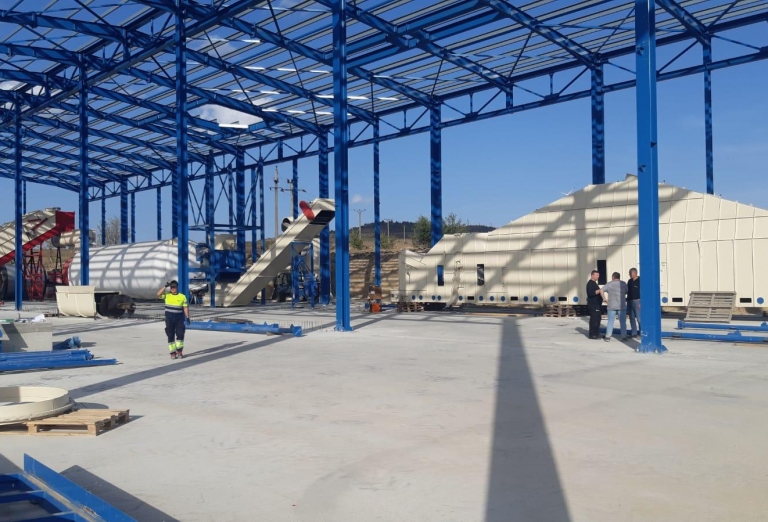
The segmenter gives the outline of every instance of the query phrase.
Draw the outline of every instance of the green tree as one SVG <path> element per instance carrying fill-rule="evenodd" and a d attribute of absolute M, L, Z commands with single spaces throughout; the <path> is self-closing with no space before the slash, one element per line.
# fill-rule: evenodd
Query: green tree
<path fill-rule="evenodd" d="M 454 234 L 467 232 L 468 228 L 467 224 L 462 221 L 455 213 L 450 213 L 447 217 L 443 219 L 443 234 Z"/>
<path fill-rule="evenodd" d="M 427 248 L 431 246 L 431 222 L 426 216 L 420 215 L 414 226 L 412 238 L 415 246 L 423 248 Z"/>
<path fill-rule="evenodd" d="M 350 238 L 349 242 L 352 249 L 357 250 L 362 250 L 366 247 L 363 239 L 357 230 L 355 230 L 350 232 Z"/>
<path fill-rule="evenodd" d="M 391 250 L 393 250 L 395 245 L 395 240 L 389 236 L 385 235 L 380 236 L 380 241 L 381 249 L 386 251 Z"/>

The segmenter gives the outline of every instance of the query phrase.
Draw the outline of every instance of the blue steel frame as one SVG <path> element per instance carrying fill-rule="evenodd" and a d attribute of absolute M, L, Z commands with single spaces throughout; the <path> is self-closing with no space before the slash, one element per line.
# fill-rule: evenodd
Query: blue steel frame
<path fill-rule="evenodd" d="M 298 162 L 298 158 L 294 158 L 292 162 L 292 178 L 291 187 L 292 209 L 293 218 L 297 219 L 299 215 L 299 192 L 298 183 L 299 177 Z"/>
<path fill-rule="evenodd" d="M 15 213 L 15 310 L 21 311 L 23 304 L 23 287 L 24 283 L 23 272 L 23 247 L 22 240 L 23 226 L 22 175 L 22 142 L 23 130 L 20 103 L 17 101 L 14 108 L 14 133 L 15 141 L 14 151 L 15 173 L 14 193 Z"/>
<path fill-rule="evenodd" d="M 121 197 L 121 242 L 128 242 L 128 193 L 131 198 L 131 241 L 135 240 L 135 193 L 153 188 L 157 191 L 157 238 L 162 238 L 162 187 L 172 186 L 172 237 L 179 238 L 180 280 L 186 289 L 189 186 L 197 180 L 208 180 L 207 158 L 234 158 L 237 183 L 228 197 L 239 240 L 245 236 L 243 169 L 258 168 L 261 239 L 264 243 L 263 167 L 287 161 L 294 162 L 293 207 L 297 215 L 298 159 L 319 156 L 319 197 L 329 197 L 328 131 L 334 131 L 337 264 L 337 330 L 350 331 L 348 277 L 348 148 L 374 146 L 374 207 L 380 205 L 378 159 L 380 142 L 430 132 L 431 243 L 442 238 L 442 129 L 577 99 L 592 99 L 592 183 L 605 182 L 605 94 L 637 86 L 641 260 L 646 291 L 643 313 L 658 318 L 655 291 L 658 262 L 658 190 L 650 186 L 658 179 L 655 101 L 656 82 L 703 74 L 707 193 L 714 193 L 712 74 L 716 70 L 768 58 L 768 44 L 742 44 L 727 33 L 768 22 L 768 0 L 744 3 L 730 1 L 680 4 L 675 0 L 620 1 L 598 12 L 590 1 L 551 2 L 535 11 L 501 0 L 456 0 L 412 7 L 397 0 L 383 0 L 374 6 L 340 0 L 318 0 L 268 16 L 256 0 L 234 0 L 226 6 L 181 0 L 138 0 L 113 7 L 126 15 L 125 22 L 114 26 L 84 7 L 68 18 L 55 17 L 56 10 L 43 13 L 17 11 L 23 3 L 0 13 L 0 22 L 35 32 L 28 45 L 0 38 L 0 80 L 21 83 L 14 91 L 0 90 L 0 101 L 15 108 L 0 114 L 0 132 L 13 130 L 13 140 L 0 141 L 0 177 L 14 178 L 16 217 L 26 211 L 26 181 L 41 183 L 79 192 L 80 227 L 87 238 L 88 201 L 101 199 L 103 224 L 106 197 Z M 189 112 L 215 105 L 259 119 L 239 131 Z M 331 301 L 329 231 L 321 235 L 320 303 Z M 610 66 L 634 74 L 615 60 L 636 54 L 637 72 L 632 78 L 607 83 L 604 69 Z M 655 68 L 655 46 L 690 45 L 660 69 Z M 701 64 L 676 69 L 668 67 L 695 45 L 702 46 Z M 721 41 L 740 44 L 745 53 L 713 61 L 713 45 Z M 648 350 L 661 347 L 657 322 L 645 320 Z M 380 217 L 375 207 L 376 273 L 380 280 Z M 347 18 L 366 28 L 347 39 Z M 163 63 L 172 53 L 177 77 L 170 78 Z M 259 147 L 258 163 L 245 164 L 244 153 Z M 533 83 L 548 78 L 551 91 L 541 94 Z M 576 88 L 584 71 L 591 79 L 588 90 Z M 251 227 L 255 227 L 255 189 L 251 187 Z M 202 47 L 186 48 L 191 39 L 208 40 Z M 217 47 L 222 38 L 231 44 L 227 50 Z M 171 94 L 176 96 L 176 108 L 166 104 Z M 264 157 L 260 151 L 265 144 L 274 148 Z M 206 231 L 217 228 L 211 215 Z"/>
<path fill-rule="evenodd" d="M 641 311 L 641 321 L 642 329 L 639 352 L 666 352 L 661 340 L 660 250 L 659 241 L 658 162 L 657 111 L 656 88 L 656 37 L 654 0 L 636 0 L 636 65 L 637 85 L 636 89 L 637 111 L 638 201 L 638 217 L 640 252 L 640 268 L 643 279 L 643 295 Z"/>
<path fill-rule="evenodd" d="M 374 205 L 374 279 L 377 286 L 381 286 L 381 242 L 380 211 L 380 144 L 378 140 L 380 136 L 380 126 L 377 120 L 373 125 L 373 134 L 374 138 L 373 149 L 373 183 Z"/>

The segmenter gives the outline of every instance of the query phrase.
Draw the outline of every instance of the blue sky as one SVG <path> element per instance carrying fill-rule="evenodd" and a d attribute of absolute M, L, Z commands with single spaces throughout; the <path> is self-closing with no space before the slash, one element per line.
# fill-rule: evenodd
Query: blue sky
<path fill-rule="evenodd" d="M 582 100 L 447 129 L 443 133 L 443 213 L 453 212 L 472 223 L 499 226 L 591 182 L 591 140 L 589 100 Z M 727 198 L 768 209 L 768 97 L 768 62 L 759 62 L 714 72 L 715 192 Z M 705 171 L 703 108 L 703 83 L 700 75 L 658 84 L 660 179 L 690 189 L 705 191 Z M 381 198 L 382 218 L 412 220 L 430 211 L 429 149 L 428 134 L 423 134 L 381 144 Z M 635 116 L 634 89 L 606 95 L 606 145 L 607 181 L 617 180 L 636 170 Z M 350 207 L 367 209 L 363 216 L 365 223 L 373 220 L 372 149 L 365 147 L 350 150 Z M 46 186 L 29 184 L 28 210 L 56 205 L 65 210 L 77 210 L 76 194 Z M 151 191 L 137 194 L 137 240 L 155 240 L 155 192 Z M 317 196 L 317 158 L 307 158 L 299 162 L 300 186 L 307 190 L 307 200 Z M 0 178 L 0 223 L 13 220 L 13 181 Z M 164 237 L 170 237 L 170 189 L 164 191 L 165 212 L 163 218 Z M 272 195 L 266 193 L 266 231 L 273 230 Z M 106 206 L 108 215 L 119 215 L 119 198 L 111 198 Z M 91 205 L 92 229 L 98 224 L 100 204 Z M 288 194 L 281 194 L 281 215 L 287 215 L 290 203 Z M 291 176 L 291 164 L 280 165 L 281 179 Z M 350 223 L 358 222 L 353 212 Z M 273 176 L 269 168 L 267 181 Z M 216 221 L 224 221 L 223 213 Z"/>

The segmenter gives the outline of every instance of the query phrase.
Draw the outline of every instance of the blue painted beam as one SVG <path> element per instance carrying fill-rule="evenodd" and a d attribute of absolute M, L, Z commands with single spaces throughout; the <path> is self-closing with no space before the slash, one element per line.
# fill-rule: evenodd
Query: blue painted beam
<path fill-rule="evenodd" d="M 178 202 L 179 198 L 178 185 L 175 173 L 177 169 L 173 169 L 173 173 L 171 177 L 171 237 L 174 239 L 178 238 L 178 211 L 179 207 Z"/>
<path fill-rule="evenodd" d="M 209 154 L 206 164 L 204 192 L 205 206 L 206 240 L 209 247 L 209 253 L 210 271 L 208 277 L 210 305 L 214 309 L 216 300 L 215 285 L 217 275 L 216 268 L 218 265 L 217 254 L 215 250 L 215 212 L 216 208 L 215 179 L 215 169 L 214 156 Z"/>
<path fill-rule="evenodd" d="M 245 324 L 235 323 L 228 323 L 208 321 L 204 322 L 200 321 L 193 321 L 186 329 L 193 330 L 220 331 L 234 333 L 275 334 L 289 334 L 300 338 L 303 334 L 301 326 L 280 327 L 278 323 L 270 324 L 266 323 L 260 324 L 255 324 L 249 323 Z"/>
<path fill-rule="evenodd" d="M 711 44 L 708 40 L 703 46 L 703 62 L 704 70 L 703 75 L 704 79 L 705 131 L 706 179 L 706 190 L 707 194 L 714 194 L 714 163 L 713 140 L 712 88 L 712 74 L 711 70 L 712 60 Z"/>
<path fill-rule="evenodd" d="M 482 0 L 482 3 L 498 12 L 503 14 L 520 25 L 546 39 L 563 49 L 587 67 L 593 68 L 595 65 L 591 56 L 591 52 L 573 40 L 568 38 L 554 29 L 542 24 L 542 22 L 527 14 L 523 9 L 514 6 L 503 0 Z"/>
<path fill-rule="evenodd" d="M 250 187 L 250 197 L 251 205 L 250 220 L 251 242 L 251 262 L 255 264 L 259 256 L 257 242 L 257 234 L 258 230 L 257 221 L 258 217 L 257 208 L 258 203 L 257 198 L 258 173 L 256 168 L 251 168 Z"/>
<path fill-rule="evenodd" d="M 378 140 L 380 136 L 380 128 L 378 120 L 374 125 L 373 130 L 374 143 L 373 144 L 373 171 L 374 215 L 374 285 L 381 286 L 381 227 L 380 223 L 381 219 L 380 212 L 380 144 Z"/>
<path fill-rule="evenodd" d="M 235 178 L 236 196 L 236 233 L 237 251 L 240 255 L 245 264 L 246 247 L 245 249 L 246 237 L 246 226 L 245 181 L 244 152 L 240 151 L 236 158 Z"/>
<path fill-rule="evenodd" d="M 177 209 L 178 222 L 176 221 L 178 241 L 178 279 L 180 291 L 190 299 L 189 274 L 189 234 L 188 211 L 189 199 L 188 195 L 189 187 L 188 183 L 187 98 L 188 93 L 186 48 L 187 34 L 183 11 L 184 7 L 184 0 L 176 0 L 174 41 L 175 49 L 175 74 L 176 112 L 177 151 L 175 177 L 174 182 L 177 189 L 177 199 L 173 202 Z"/>
<path fill-rule="evenodd" d="M 658 174 L 658 152 L 656 84 L 655 5 L 653 0 L 635 0 L 636 19 L 635 32 L 637 50 L 636 57 L 636 69 L 637 85 L 636 89 L 638 178 L 638 212 L 640 267 L 643 278 L 643 305 L 641 309 L 641 318 L 642 330 L 639 351 L 646 353 L 651 352 L 663 353 L 666 349 L 661 342 L 661 319 L 659 227 Z"/>
<path fill-rule="evenodd" d="M 27 181 L 23 179 L 22 184 L 22 190 L 23 194 L 22 199 L 22 210 L 23 214 L 27 214 Z"/>
<path fill-rule="evenodd" d="M 591 71 L 591 111 L 592 117 L 591 121 L 592 129 L 592 184 L 601 184 L 605 183 L 605 117 L 604 110 L 605 106 L 604 95 L 604 83 L 603 64 L 598 64 Z"/>
<path fill-rule="evenodd" d="M 156 236 L 158 241 L 162 240 L 162 187 L 158 186 L 156 189 Z"/>
<path fill-rule="evenodd" d="M 265 224 L 265 217 L 264 170 L 264 161 L 260 154 L 258 165 L 259 193 L 259 224 L 260 242 L 261 246 L 260 255 L 263 255 L 266 251 Z M 266 305 L 266 291 L 261 291 L 261 304 Z"/>
<path fill-rule="evenodd" d="M 22 183 L 23 179 L 22 174 L 23 166 L 22 143 L 23 133 L 21 103 L 17 101 L 14 107 L 14 157 L 15 179 L 14 187 L 15 219 L 15 226 L 14 230 L 15 236 L 15 285 L 14 289 L 15 293 L 15 311 L 21 311 L 23 304 L 23 286 L 24 282 L 23 269 L 23 247 L 22 236 L 23 232 L 22 221 L 23 212 L 22 191 Z"/>
<path fill-rule="evenodd" d="M 128 199 L 129 195 L 127 179 L 123 179 L 120 183 L 120 244 L 127 244 L 129 241 L 129 218 Z"/>
<path fill-rule="evenodd" d="M 727 334 L 681 332 L 673 331 L 671 332 L 662 332 L 660 337 L 665 338 L 694 340 L 707 341 L 713 341 L 737 343 L 768 343 L 768 336 L 747 336 L 743 335 L 738 331 L 734 331 Z"/>
<path fill-rule="evenodd" d="M 441 106 L 430 108 L 430 162 L 431 168 L 430 172 L 431 200 L 431 245 L 433 246 L 443 237 L 442 206 L 442 150 L 441 117 Z"/>
<path fill-rule="evenodd" d="M 131 192 L 130 199 L 130 243 L 136 243 L 136 192 Z"/>
<path fill-rule="evenodd" d="M 331 303 L 331 268 L 330 245 L 330 232 L 329 227 L 325 227 L 320 234 L 320 276 L 319 280 L 320 288 L 319 303 L 323 305 L 327 305 Z M 328 137 L 325 132 L 318 137 L 318 150 L 319 198 L 329 198 L 329 162 Z"/>
<path fill-rule="evenodd" d="M 692 322 L 687 322 L 682 320 L 678 322 L 677 329 L 698 329 L 721 330 L 734 330 L 745 331 L 768 332 L 768 322 L 763 322 L 759 325 L 727 324 L 698 323 Z"/>
<path fill-rule="evenodd" d="M 335 196 L 336 276 L 336 330 L 341 332 L 352 331 L 350 309 L 349 228 L 348 146 L 349 138 L 348 118 L 347 37 L 347 0 L 333 0 L 332 7 L 333 46 L 334 50 L 333 69 L 334 93 L 334 150 Z"/>
<path fill-rule="evenodd" d="M 299 178 L 298 167 L 298 158 L 294 158 L 292 162 L 292 181 L 291 185 L 292 191 L 291 198 L 292 196 L 292 206 L 293 218 L 297 219 L 299 215 L 299 191 L 298 182 Z"/>
<path fill-rule="evenodd" d="M 674 0 L 656 0 L 657 4 L 670 14 L 674 18 L 687 30 L 693 34 L 700 43 L 705 44 L 709 44 L 709 33 L 706 26 L 703 24 L 678 3 Z"/>
<path fill-rule="evenodd" d="M 101 198 L 101 216 L 100 245 L 105 247 L 106 243 L 106 198 Z"/>
<path fill-rule="evenodd" d="M 86 81 L 87 73 L 85 66 L 80 67 L 79 119 L 79 128 L 80 138 L 79 142 L 80 178 L 79 207 L 80 247 L 81 264 L 80 277 L 80 286 L 89 286 L 90 254 L 90 237 L 89 232 L 90 226 L 88 193 L 90 181 L 89 170 L 89 140 L 88 103 L 88 86 Z"/>

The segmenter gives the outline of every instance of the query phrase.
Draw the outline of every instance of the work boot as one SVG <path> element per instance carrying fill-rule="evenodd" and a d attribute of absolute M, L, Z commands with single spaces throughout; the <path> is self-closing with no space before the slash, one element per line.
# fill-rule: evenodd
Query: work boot
<path fill-rule="evenodd" d="M 179 355 L 177 351 L 174 351 L 170 353 L 171 357 L 171 359 L 175 360 L 176 359 L 180 356 Z"/>
<path fill-rule="evenodd" d="M 171 359 L 177 359 L 178 355 L 176 342 L 170 342 L 169 345 L 169 350 L 171 357 Z"/>
<path fill-rule="evenodd" d="M 178 355 L 179 358 L 183 358 L 183 341 L 177 341 L 176 344 L 176 351 Z"/>

